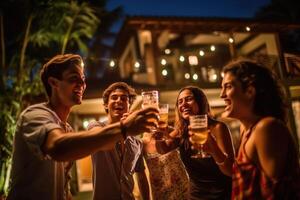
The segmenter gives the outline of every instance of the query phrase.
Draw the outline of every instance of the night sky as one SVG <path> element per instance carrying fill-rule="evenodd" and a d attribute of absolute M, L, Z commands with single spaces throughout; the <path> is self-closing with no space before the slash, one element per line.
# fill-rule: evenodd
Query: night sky
<path fill-rule="evenodd" d="M 108 0 L 107 9 L 110 10 L 114 8 L 119 5 L 122 5 L 126 14 L 133 15 L 141 15 L 164 16 L 191 16 L 214 17 L 228 17 L 237 18 L 235 17 L 248 18 L 252 17 L 255 13 L 260 7 L 270 3 L 271 0 L 204 0 L 141 0 Z"/>

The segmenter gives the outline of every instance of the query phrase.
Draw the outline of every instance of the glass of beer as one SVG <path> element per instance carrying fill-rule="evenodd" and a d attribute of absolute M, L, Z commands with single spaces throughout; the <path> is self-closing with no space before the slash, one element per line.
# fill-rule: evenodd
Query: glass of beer
<path fill-rule="evenodd" d="M 206 114 L 204 115 L 197 115 L 189 116 L 189 119 L 191 131 L 193 134 L 191 137 L 192 140 L 196 143 L 200 145 L 200 150 L 197 150 L 196 154 L 191 156 L 193 158 L 203 158 L 210 157 L 210 155 L 203 151 L 202 146 L 206 141 L 208 136 L 208 119 Z"/>
<path fill-rule="evenodd" d="M 159 94 L 157 90 L 154 90 L 150 91 L 144 91 L 141 93 L 142 99 L 142 108 L 146 108 L 146 107 L 150 106 L 154 107 L 159 108 Z M 151 130 L 151 132 L 153 133 L 157 130 L 155 129 Z M 154 119 L 153 121 L 155 121 Z"/>
<path fill-rule="evenodd" d="M 156 90 L 152 90 L 154 91 L 145 91 L 141 93 L 142 99 L 142 108 L 144 108 L 148 106 L 153 106 L 158 108 L 159 100 L 158 91 Z"/>
<path fill-rule="evenodd" d="M 161 132 L 162 136 L 162 138 L 167 138 L 168 132 L 168 118 L 169 108 L 169 104 L 159 104 L 159 123 L 158 121 L 159 132 Z"/>

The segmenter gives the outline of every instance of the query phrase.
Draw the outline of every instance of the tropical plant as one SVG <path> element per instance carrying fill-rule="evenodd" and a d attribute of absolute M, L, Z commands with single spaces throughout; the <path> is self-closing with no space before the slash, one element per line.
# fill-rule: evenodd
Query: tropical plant
<path fill-rule="evenodd" d="M 80 51 L 87 54 L 87 40 L 92 38 L 99 23 L 98 19 L 93 8 L 88 3 L 75 1 L 63 0 L 9 0 L 0 2 L 0 39 L 1 43 L 0 74 L 0 132 L 0 198 L 7 193 L 10 174 L 13 135 L 15 131 L 16 127 L 17 118 L 23 108 L 32 102 L 32 98 L 42 94 L 42 89 L 38 74 L 41 64 L 58 52 L 65 53 L 67 50 L 72 51 Z"/>

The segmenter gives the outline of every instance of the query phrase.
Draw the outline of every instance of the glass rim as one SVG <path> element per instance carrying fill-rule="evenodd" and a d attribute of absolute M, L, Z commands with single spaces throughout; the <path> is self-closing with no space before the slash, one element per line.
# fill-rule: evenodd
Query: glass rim
<path fill-rule="evenodd" d="M 142 91 L 141 93 L 142 97 L 144 94 L 153 94 L 158 95 L 158 90 L 151 90 L 147 91 Z"/>

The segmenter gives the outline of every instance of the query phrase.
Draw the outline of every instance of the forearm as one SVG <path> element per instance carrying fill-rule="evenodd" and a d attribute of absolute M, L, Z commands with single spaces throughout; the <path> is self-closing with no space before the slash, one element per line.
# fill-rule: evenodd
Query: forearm
<path fill-rule="evenodd" d="M 228 176 L 231 176 L 232 174 L 232 170 L 233 158 L 228 153 L 224 152 L 222 152 L 218 147 L 213 154 L 211 154 L 213 158 L 218 166 L 222 173 Z"/>
<path fill-rule="evenodd" d="M 113 148 L 116 141 L 120 140 L 123 137 L 120 133 L 120 123 L 115 123 L 102 128 L 98 127 L 93 129 L 89 131 L 85 131 L 77 133 L 69 133 L 61 134 L 53 139 L 52 145 L 48 146 L 48 152 L 52 158 L 59 161 L 74 160 L 87 156 L 97 151 L 102 150 L 107 150 Z"/>
<path fill-rule="evenodd" d="M 175 140 L 173 139 L 169 139 L 165 140 L 156 140 L 156 148 L 158 153 L 160 154 L 164 154 L 169 152 L 177 148 L 178 145 L 177 144 Z"/>
<path fill-rule="evenodd" d="M 228 176 L 232 176 L 232 167 L 234 159 L 234 150 L 230 133 L 228 129 L 224 124 L 220 123 L 219 123 L 215 128 L 212 133 L 210 138 L 209 139 L 208 144 L 211 148 L 211 154 L 222 173 Z"/>

